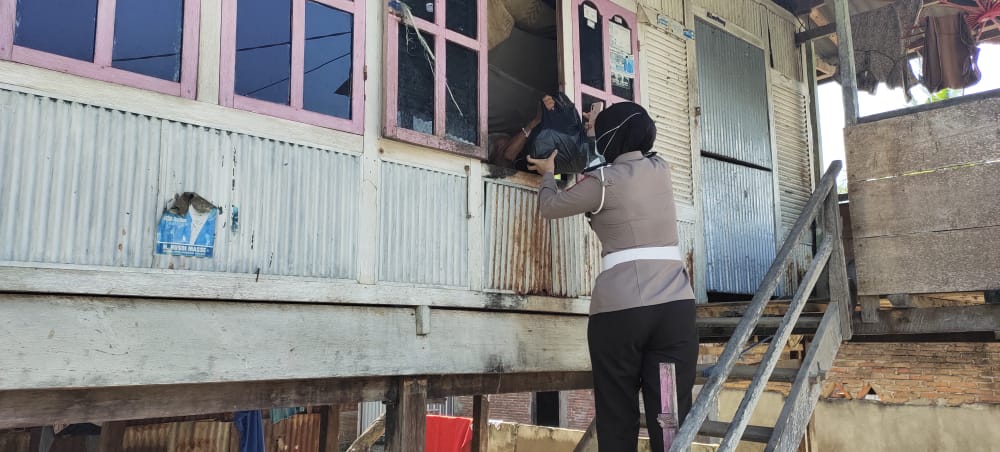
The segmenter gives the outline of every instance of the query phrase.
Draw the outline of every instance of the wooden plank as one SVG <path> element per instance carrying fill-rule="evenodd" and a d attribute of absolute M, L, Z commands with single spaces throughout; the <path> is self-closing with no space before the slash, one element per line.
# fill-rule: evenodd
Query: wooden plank
<path fill-rule="evenodd" d="M 862 322 L 869 323 L 877 322 L 878 316 L 878 312 L 880 305 L 880 296 L 859 296 L 859 301 L 862 311 Z"/>
<path fill-rule="evenodd" d="M 840 83 L 842 88 L 845 117 L 845 125 L 850 126 L 856 124 L 859 116 L 859 112 L 856 73 L 855 55 L 852 35 L 849 0 L 833 0 L 835 13 L 840 75 Z"/>
<path fill-rule="evenodd" d="M 850 182 L 900 175 L 970 163 L 995 160 L 1000 152 L 1000 97 L 992 97 L 975 101 L 959 103 L 948 107 L 904 115 L 849 127 L 845 131 L 845 147 L 848 159 L 851 163 Z"/>
<path fill-rule="evenodd" d="M 46 293 L 153 298 L 249 301 L 277 301 L 291 303 L 321 303 L 363 305 L 419 306 L 561 313 L 587 315 L 589 311 L 589 300 L 479 292 L 464 290 L 388 285 L 363 284 L 325 279 L 225 273 L 150 269 L 127 269 L 102 267 L 66 266 L 54 267 L 36 264 L 0 262 L 0 288 L 8 292 Z"/>
<path fill-rule="evenodd" d="M 762 426 L 747 426 L 740 440 L 761 443 L 765 443 L 770 439 L 774 429 Z M 699 433 L 706 436 L 715 437 L 724 437 L 729 428 L 730 424 L 726 422 L 714 421 L 705 421 Z"/>
<path fill-rule="evenodd" d="M 836 34 L 836 24 L 832 23 L 827 23 L 827 24 L 801 32 L 795 33 L 795 45 L 797 46 L 817 39 L 821 39 Z"/>
<path fill-rule="evenodd" d="M 980 291 L 1000 287 L 1000 259 L 995 258 L 1000 254 L 1000 226 L 942 232 L 922 233 L 899 236 L 863 238 L 856 239 L 856 256 L 859 295 L 877 296 L 882 294 Z"/>
<path fill-rule="evenodd" d="M 1000 184 L 990 182 L 1000 180 L 1000 161 L 993 164 L 985 164 L 886 179 L 856 182 L 852 184 L 850 205 L 854 237 L 861 238 L 928 232 L 1000 226 L 1000 203 L 995 201 L 1000 198 Z"/>
<path fill-rule="evenodd" d="M 385 400 L 394 381 L 392 377 L 366 377 L 327 379 L 115 387 L 75 389 L 0 391 L 0 428 L 18 428 L 59 423 L 65 424 L 184 416 L 270 408 L 278 406 L 309 406 L 355 404 L 364 400 Z M 483 375 L 434 375 L 428 377 L 428 395 L 432 398 L 490 393 L 494 394 L 581 389 L 593 388 L 590 371 L 562 373 L 518 373 Z"/>
<path fill-rule="evenodd" d="M 976 306 L 912 309 L 902 309 L 882 310 L 877 313 L 877 323 L 854 323 L 855 336 L 917 335 L 982 332 L 993 332 L 1000 331 L 1000 305 L 980 305 Z"/>
<path fill-rule="evenodd" d="M 123 446 L 123 442 L 126 426 L 126 422 L 106 422 L 101 424 L 101 428 L 99 444 L 99 452 L 120 452 Z"/>
<path fill-rule="evenodd" d="M 371 423 L 365 431 L 360 435 L 355 440 L 348 448 L 345 452 L 368 452 L 373 444 L 386 432 L 385 414 L 378 417 L 375 421 Z"/>
<path fill-rule="evenodd" d="M 592 450 L 596 448 L 597 441 L 596 418 L 591 421 L 591 422 L 578 443 L 574 448 L 574 452 L 584 452 Z"/>
<path fill-rule="evenodd" d="M 847 262 L 845 257 L 842 228 L 843 224 L 840 214 L 839 196 L 834 190 L 828 197 L 826 201 L 823 226 L 824 233 L 833 239 L 831 254 L 826 267 L 826 279 L 831 301 L 841 308 L 839 314 L 841 335 L 845 340 L 849 340 L 852 334 L 851 326 L 853 314 L 853 302 L 847 274 Z"/>
<path fill-rule="evenodd" d="M 745 381 L 752 379 L 757 369 L 757 365 L 739 365 L 734 367 L 727 380 L 729 382 L 742 380 Z M 771 375 L 769 381 L 774 382 L 793 382 L 798 372 L 798 368 L 775 368 Z M 704 384 L 707 379 L 705 372 L 713 368 L 715 365 L 707 364 L 699 364 L 696 379 L 696 384 Z"/>
<path fill-rule="evenodd" d="M 387 405 L 386 415 L 386 452 L 421 452 L 425 451 L 427 391 L 427 379 L 404 378 L 398 385 L 398 397 Z"/>
<path fill-rule="evenodd" d="M 489 448 L 489 421 L 490 405 L 489 396 L 479 395 L 473 396 L 473 412 L 472 443 L 471 452 L 488 452 Z"/>
<path fill-rule="evenodd" d="M 660 414 L 656 417 L 660 426 L 652 426 L 652 428 L 661 428 L 664 447 L 669 450 L 673 443 L 679 423 L 677 407 L 676 369 L 674 363 L 660 363 L 659 371 L 660 387 L 661 409 Z"/>
<path fill-rule="evenodd" d="M 339 446 L 341 410 L 339 405 L 327 406 L 321 408 L 320 452 L 339 452 Z"/>
<path fill-rule="evenodd" d="M 0 361 L 6 375 L 0 381 L 0 390 L 226 382 L 393 375 L 506 373 L 510 372 L 589 371 L 585 317 L 454 310 L 436 311 L 436 333 L 418 337 L 412 308 L 328 305 L 241 303 L 23 295 L 0 295 L 0 316 L 6 326 L 0 330 L 0 343 L 9 344 Z"/>

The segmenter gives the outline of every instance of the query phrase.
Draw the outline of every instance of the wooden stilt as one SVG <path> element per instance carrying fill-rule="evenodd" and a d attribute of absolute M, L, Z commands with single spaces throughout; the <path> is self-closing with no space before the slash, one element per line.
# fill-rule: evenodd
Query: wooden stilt
<path fill-rule="evenodd" d="M 404 378 L 398 386 L 398 397 L 387 406 L 386 423 L 386 452 L 423 452 L 425 448 L 427 389 L 427 379 Z"/>
<path fill-rule="evenodd" d="M 324 406 L 320 412 L 321 416 L 320 449 L 321 452 L 339 452 L 340 411 L 340 405 Z"/>
<path fill-rule="evenodd" d="M 126 426 L 124 422 L 106 422 L 101 425 L 101 430 L 99 446 L 99 452 L 118 452 L 122 450 L 124 435 Z"/>
<path fill-rule="evenodd" d="M 658 417 L 658 422 L 663 431 L 664 448 L 664 452 L 669 451 L 672 444 L 679 425 L 677 406 L 676 371 L 674 363 L 660 363 L 660 385 L 661 413 Z"/>
<path fill-rule="evenodd" d="M 489 401 L 488 396 L 482 395 L 476 395 L 473 399 L 473 421 L 472 452 L 488 452 L 489 423 Z"/>

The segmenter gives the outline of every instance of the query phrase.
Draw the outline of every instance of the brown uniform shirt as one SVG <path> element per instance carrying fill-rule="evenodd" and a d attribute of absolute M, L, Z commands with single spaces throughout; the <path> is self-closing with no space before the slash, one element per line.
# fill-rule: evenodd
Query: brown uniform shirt
<path fill-rule="evenodd" d="M 646 158 L 639 151 L 620 155 L 611 166 L 604 168 L 605 199 L 603 209 L 591 218 L 591 226 L 601 241 L 603 255 L 631 248 L 673 246 L 678 244 L 676 216 L 669 165 L 659 157 Z M 682 262 L 673 260 L 639 260 L 620 264 L 598 275 L 592 297 L 590 314 L 597 314 L 694 298 L 689 278 Z M 597 210 L 601 202 L 601 176 L 596 170 L 568 190 L 560 192 L 551 173 L 545 174 L 538 196 L 539 214 L 548 219 L 561 218 Z"/>

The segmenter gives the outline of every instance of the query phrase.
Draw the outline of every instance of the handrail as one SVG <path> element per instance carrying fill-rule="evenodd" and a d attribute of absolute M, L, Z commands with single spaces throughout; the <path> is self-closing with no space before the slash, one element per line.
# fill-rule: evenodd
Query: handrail
<path fill-rule="evenodd" d="M 775 289 L 787 270 L 787 266 L 791 259 L 792 251 L 805 236 L 809 225 L 814 221 L 830 196 L 836 197 L 836 179 L 844 164 L 839 160 L 833 162 L 820 181 L 786 239 L 719 359 L 712 374 L 700 392 L 691 410 L 683 421 L 673 443 L 670 448 L 670 452 L 683 452 L 689 449 L 709 413 L 710 402 L 716 400 L 724 384 L 738 359 L 741 345 L 749 339 Z M 830 240 L 840 240 L 839 234 L 835 234 Z"/>

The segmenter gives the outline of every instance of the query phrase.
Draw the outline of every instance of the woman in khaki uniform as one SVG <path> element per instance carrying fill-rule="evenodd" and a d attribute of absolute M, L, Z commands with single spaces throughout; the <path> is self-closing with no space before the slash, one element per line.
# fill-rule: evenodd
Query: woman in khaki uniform
<path fill-rule="evenodd" d="M 597 149 L 609 164 L 590 172 L 570 189 L 560 192 L 553 177 L 555 153 L 546 160 L 528 160 L 544 178 L 537 199 L 542 217 L 552 219 L 587 213 L 592 227 L 602 242 L 602 271 L 597 278 L 592 298 L 588 328 L 588 342 L 593 370 L 599 450 L 603 452 L 635 451 L 637 447 L 639 424 L 638 390 L 642 390 L 652 450 L 663 450 L 662 431 L 656 427 L 660 407 L 659 363 L 670 362 L 676 365 L 679 420 L 683 420 L 691 406 L 698 350 L 694 297 L 689 279 L 679 252 L 675 210 L 669 165 L 650 151 L 657 134 L 655 124 L 642 106 L 632 103 L 619 103 L 608 108 L 595 119 Z"/>

